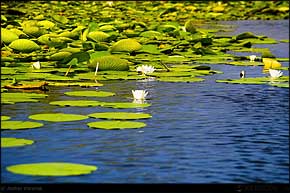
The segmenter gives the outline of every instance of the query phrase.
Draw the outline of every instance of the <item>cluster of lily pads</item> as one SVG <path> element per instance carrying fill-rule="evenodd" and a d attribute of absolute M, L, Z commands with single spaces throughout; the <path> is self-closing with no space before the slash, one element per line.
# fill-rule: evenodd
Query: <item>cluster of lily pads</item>
<path fill-rule="evenodd" d="M 289 40 L 275 40 L 269 37 L 256 35 L 250 32 L 245 32 L 234 36 L 224 35 L 216 35 L 216 32 L 223 32 L 231 30 L 227 26 L 213 25 L 213 30 L 206 27 L 208 19 L 218 19 L 225 20 L 235 15 L 239 17 L 250 17 L 250 13 L 244 14 L 241 10 L 250 10 L 254 12 L 257 17 L 274 17 L 288 18 L 289 2 L 243 2 L 238 5 L 233 2 L 180 3 L 166 2 L 94 2 L 52 1 L 45 3 L 36 1 L 27 3 L 1 2 L 2 9 L 1 22 L 1 104 L 6 105 L 22 102 L 38 102 L 48 94 L 9 92 L 5 86 L 29 85 L 44 81 L 50 86 L 71 86 L 98 87 L 106 84 L 106 80 L 151 80 L 171 82 L 197 82 L 204 81 L 205 76 L 223 72 L 214 70 L 203 64 L 220 64 L 249 66 L 258 65 L 265 65 L 259 57 L 255 58 L 248 56 L 236 56 L 228 52 L 249 52 L 260 53 L 265 58 L 273 58 L 272 54 L 268 48 L 253 48 L 253 44 L 272 44 L 282 42 L 289 42 Z M 151 114 L 123 112 L 104 112 L 85 115 L 52 113 L 30 115 L 29 119 L 37 121 L 11 121 L 9 116 L 1 116 L 1 129 L 18 129 L 39 128 L 45 125 L 41 121 L 57 122 L 62 121 L 78 121 L 93 118 L 110 120 L 91 122 L 87 124 L 90 128 L 107 129 L 140 128 L 145 127 L 145 123 L 131 120 L 151 118 Z M 97 170 L 96 166 L 69 163 L 38 163 L 36 164 L 23 164 L 7 167 L 8 171 L 19 174 L 49 176 L 61 176 L 87 174 Z M 149 103 L 139 102 L 108 102 L 92 100 L 66 100 L 64 101 L 51 101 L 49 105 L 65 106 L 88 107 L 96 106 L 110 108 L 139 108 L 150 107 Z M 215 81 L 225 83 L 266 84 L 282 87 L 289 87 L 289 76 L 283 76 L 272 79 L 267 77 L 219 80 Z M 1 147 L 13 147 L 33 144 L 34 140 L 15 138 L 1 138 Z M 105 97 L 114 96 L 115 92 L 89 91 L 63 93 L 68 96 Z M 148 93 L 143 90 L 135 90 L 131 92 L 136 100 L 143 100 Z M 290 61 L 286 58 L 277 58 L 278 61 Z M 280 71 L 288 68 L 279 67 Z"/>
<path fill-rule="evenodd" d="M 113 129 L 132 129 L 141 128 L 146 126 L 145 122 L 133 121 L 131 120 L 146 119 L 153 117 L 149 114 L 145 113 L 123 112 L 99 112 L 97 113 L 93 113 L 86 115 L 58 113 L 46 113 L 30 115 L 28 118 L 35 121 L 12 121 L 10 116 L 1 116 L 1 130 L 16 130 L 37 128 L 44 127 L 43 123 L 36 121 L 57 122 L 65 122 L 85 120 L 90 118 L 103 119 L 108 119 L 105 121 L 88 122 L 86 126 L 93 128 L 110 130 Z M 13 173 L 27 175 L 50 176 L 66 176 L 88 174 L 96 170 L 96 166 L 72 163 L 52 162 L 48 162 L 46 163 L 24 164 L 9 166 L 8 165 L 7 170 Z M 93 100 L 74 100 L 70 101 L 53 101 L 49 103 L 52 105 L 57 105 L 62 107 L 69 106 L 81 107 L 100 106 L 110 108 L 143 108 L 151 105 L 147 103 L 113 102 L 104 102 Z M 43 94 L 27 93 L 3 93 L 5 100 L 13 99 L 7 104 L 18 102 L 39 102 L 35 99 L 46 97 L 48 96 Z M 10 147 L 16 147 L 28 145 L 33 145 L 35 141 L 28 139 L 4 137 L 1 140 L 1 148 Z M 75 97 L 81 96 L 88 97 L 108 97 L 116 95 L 112 92 L 100 91 L 81 91 L 65 92 L 64 95 Z M 24 101 L 18 100 L 13 100 L 21 97 Z M 12 94 L 11 96 L 5 96 L 7 95 Z M 13 94 L 17 97 L 12 96 Z"/>

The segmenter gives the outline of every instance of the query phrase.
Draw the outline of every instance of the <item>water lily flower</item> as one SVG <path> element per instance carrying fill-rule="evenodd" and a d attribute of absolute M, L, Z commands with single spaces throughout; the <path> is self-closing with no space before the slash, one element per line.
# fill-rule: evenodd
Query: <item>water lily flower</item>
<path fill-rule="evenodd" d="M 32 65 L 32 68 L 34 69 L 38 69 L 37 70 L 41 68 L 41 65 L 39 61 L 36 62 L 35 61 Z"/>
<path fill-rule="evenodd" d="M 269 73 L 272 78 L 278 78 L 282 76 L 283 74 L 283 72 L 279 70 L 269 69 Z"/>
<path fill-rule="evenodd" d="M 251 62 L 254 62 L 256 57 L 256 55 L 250 55 L 249 57 Z"/>
<path fill-rule="evenodd" d="M 139 72 L 140 72 L 146 75 L 147 74 L 153 73 L 155 70 L 156 69 L 152 66 L 147 65 L 144 65 L 137 67 L 136 71 Z"/>
<path fill-rule="evenodd" d="M 132 90 L 132 92 L 134 99 L 139 100 L 144 100 L 145 98 L 148 94 L 148 92 L 144 90 Z"/>

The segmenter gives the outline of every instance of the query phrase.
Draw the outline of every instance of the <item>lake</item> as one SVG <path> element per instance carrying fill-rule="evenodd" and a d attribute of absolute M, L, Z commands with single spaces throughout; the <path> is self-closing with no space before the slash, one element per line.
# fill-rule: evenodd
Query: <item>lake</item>
<path fill-rule="evenodd" d="M 149 93 L 146 103 L 150 103 L 151 107 L 132 109 L 116 109 L 100 107 L 61 107 L 49 105 L 49 101 L 69 99 L 84 99 L 84 97 L 75 97 L 65 96 L 63 92 L 78 90 L 95 90 L 96 88 L 60 87 L 51 87 L 47 93 L 49 97 L 38 103 L 18 103 L 14 105 L 1 105 L 2 115 L 12 116 L 12 120 L 28 120 L 29 115 L 39 113 L 71 113 L 85 115 L 96 112 L 120 111 L 125 112 L 142 112 L 151 114 L 153 118 L 137 120 L 146 123 L 146 127 L 138 129 L 111 130 L 91 129 L 86 124 L 97 119 L 91 118 L 82 121 L 58 123 L 42 121 L 45 125 L 41 128 L 22 130 L 6 130 L 1 132 L 2 137 L 10 137 L 31 139 L 35 141 L 34 145 L 12 148 L 1 148 L 2 153 L 1 162 L 1 183 L 176 183 L 289 183 L 289 89 L 274 87 L 267 85 L 252 85 L 216 83 L 216 79 L 239 78 L 240 70 L 245 70 L 247 77 L 255 77 L 264 76 L 261 66 L 251 66 L 247 67 L 216 64 L 204 64 L 214 69 L 225 73 L 207 76 L 205 82 L 189 83 L 176 83 L 153 81 L 104 81 L 104 86 L 97 88 L 103 91 L 116 92 L 115 96 L 99 99 L 105 101 L 133 102 L 131 90 L 140 89 L 146 89 Z M 98 170 L 88 175 L 65 177 L 44 177 L 19 175 L 8 172 L 5 168 L 10 165 L 37 162 L 71 162 L 98 166 Z M 229 34 L 237 34 L 248 31 L 258 35 L 264 35 L 278 40 L 289 39 L 289 20 L 263 21 L 257 21 L 229 21 L 220 23 L 235 26 L 235 30 Z M 254 45 L 254 47 L 268 47 L 277 58 L 289 58 L 289 43 Z M 289 62 L 281 62 L 283 66 L 289 66 Z M 235 53 L 239 55 L 249 55 L 249 53 Z M 289 75 L 288 71 L 284 71 L 284 75 Z M 100 100 L 93 98 L 85 98 L 95 100 Z"/>

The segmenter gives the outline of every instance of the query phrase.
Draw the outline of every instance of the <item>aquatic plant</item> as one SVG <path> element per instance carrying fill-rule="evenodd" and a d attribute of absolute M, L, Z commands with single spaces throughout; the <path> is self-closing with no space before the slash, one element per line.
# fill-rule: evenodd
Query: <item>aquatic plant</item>
<path fill-rule="evenodd" d="M 283 72 L 279 70 L 271 69 L 269 69 L 269 73 L 272 78 L 278 78 L 282 76 L 283 74 Z"/>
<path fill-rule="evenodd" d="M 134 99 L 140 100 L 144 100 L 148 94 L 148 92 L 144 90 L 132 90 L 132 92 Z"/>
<path fill-rule="evenodd" d="M 149 74 L 153 73 L 155 70 L 156 69 L 152 66 L 146 65 L 141 65 L 143 66 L 138 66 L 136 69 L 137 72 L 141 72 L 141 73 L 146 75 Z"/>

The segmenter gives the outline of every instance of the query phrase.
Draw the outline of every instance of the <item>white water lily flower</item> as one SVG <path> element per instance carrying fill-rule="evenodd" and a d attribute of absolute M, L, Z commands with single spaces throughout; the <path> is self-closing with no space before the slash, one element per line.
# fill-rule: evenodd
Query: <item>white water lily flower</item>
<path fill-rule="evenodd" d="M 249 57 L 251 62 L 254 62 L 256 57 L 256 55 L 250 55 Z"/>
<path fill-rule="evenodd" d="M 39 61 L 36 62 L 35 61 L 32 65 L 32 68 L 34 69 L 38 69 L 37 70 L 41 68 L 41 65 Z"/>
<path fill-rule="evenodd" d="M 138 72 L 142 72 L 144 74 L 149 74 L 154 72 L 155 70 L 156 69 L 152 66 L 146 65 L 141 65 L 143 66 L 138 66 L 136 70 Z"/>
<path fill-rule="evenodd" d="M 283 74 L 283 72 L 279 70 L 269 69 L 269 73 L 272 78 L 278 78 L 282 76 Z"/>
<path fill-rule="evenodd" d="M 132 90 L 132 92 L 134 99 L 139 100 L 144 100 L 145 98 L 148 94 L 148 92 L 144 90 Z"/>

